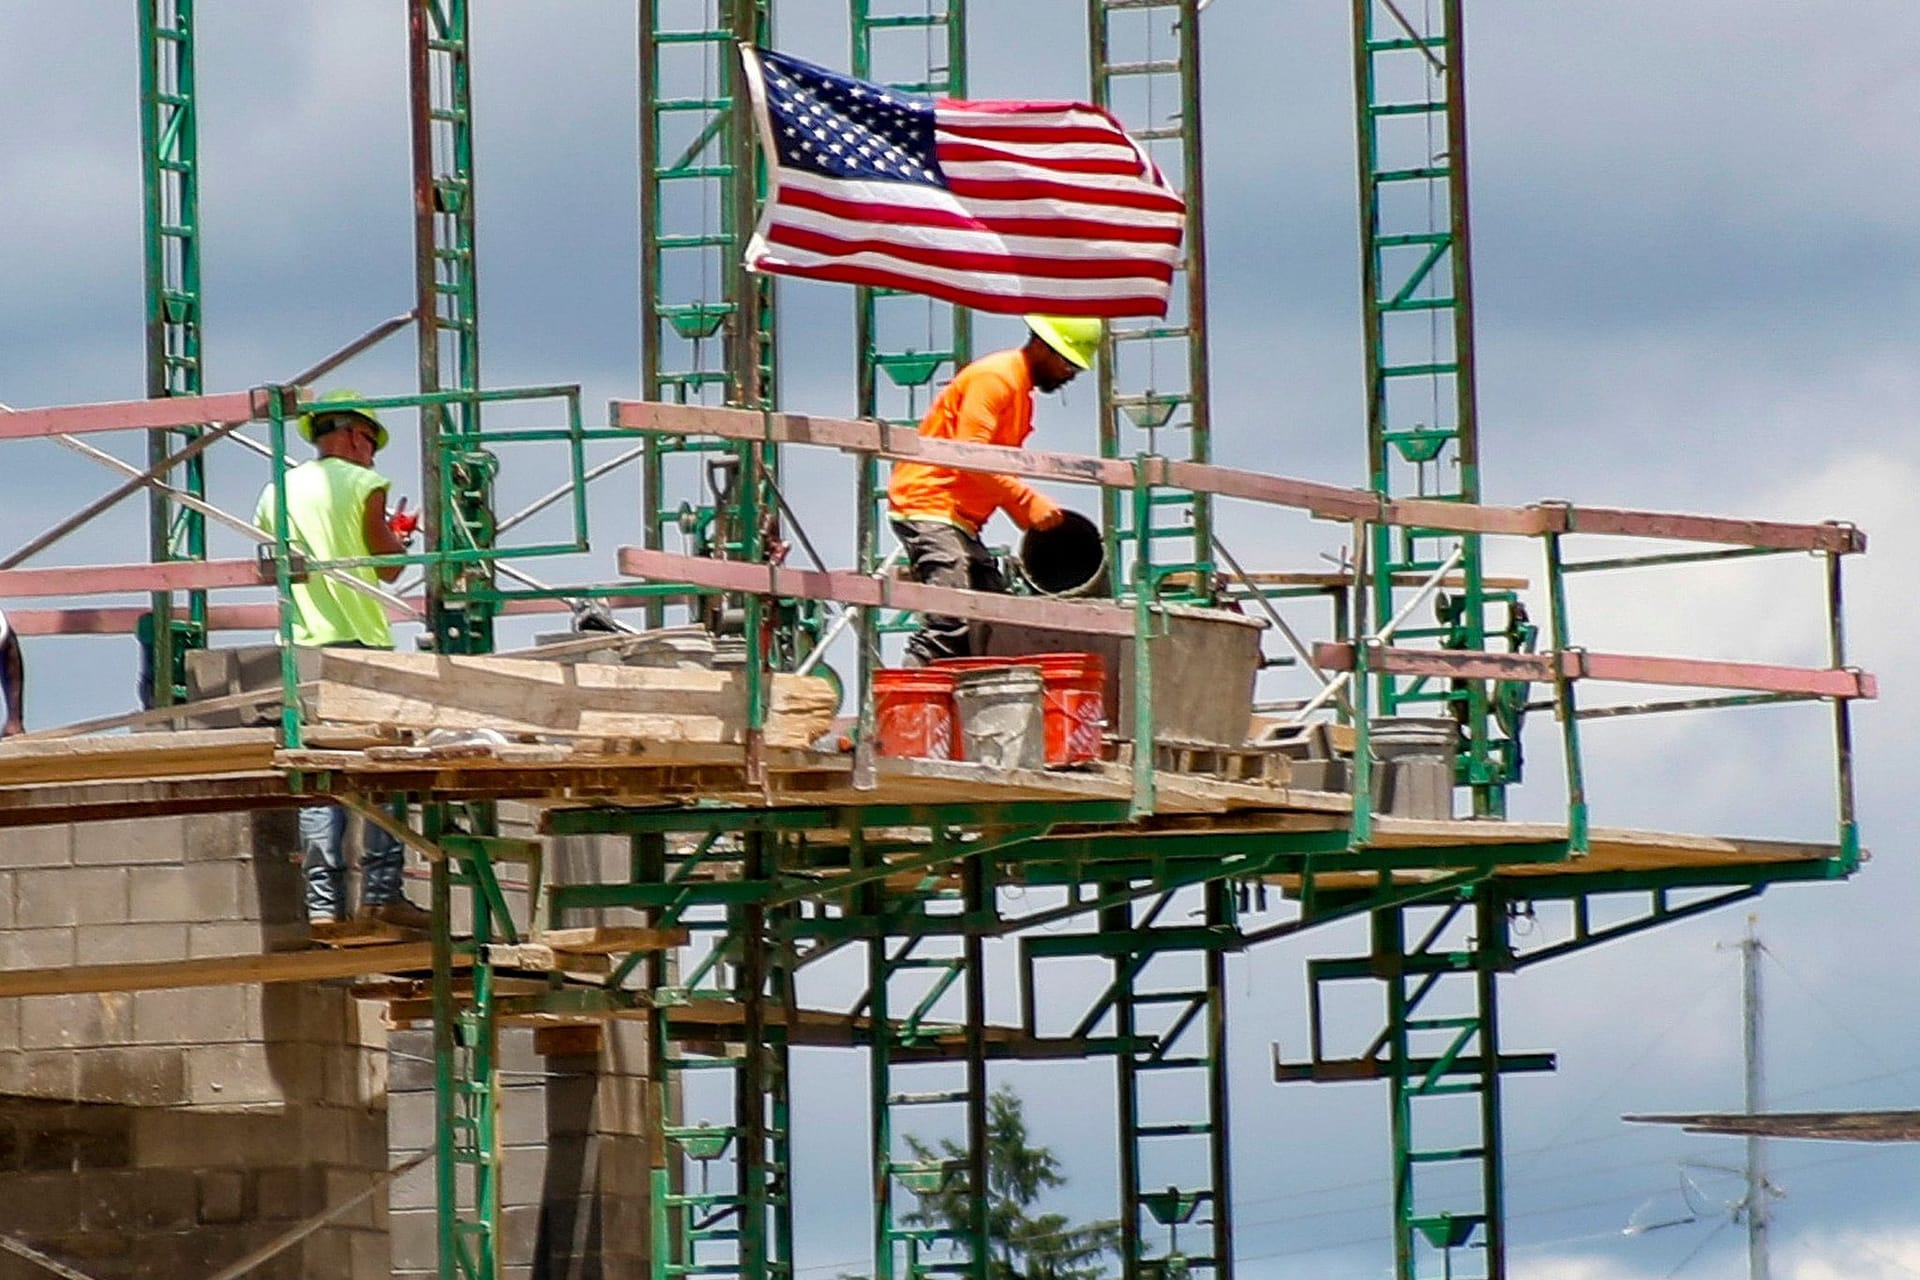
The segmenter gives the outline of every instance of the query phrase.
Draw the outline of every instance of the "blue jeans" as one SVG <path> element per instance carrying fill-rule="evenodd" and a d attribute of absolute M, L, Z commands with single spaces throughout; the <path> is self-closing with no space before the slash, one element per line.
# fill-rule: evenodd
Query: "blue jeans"
<path fill-rule="evenodd" d="M 328 804 L 302 808 L 297 815 L 309 918 L 340 918 L 345 916 L 345 866 L 342 849 L 348 812 L 337 805 Z M 373 824 L 362 822 L 362 905 L 375 906 L 400 900 L 403 896 L 404 847 L 391 835 Z"/>

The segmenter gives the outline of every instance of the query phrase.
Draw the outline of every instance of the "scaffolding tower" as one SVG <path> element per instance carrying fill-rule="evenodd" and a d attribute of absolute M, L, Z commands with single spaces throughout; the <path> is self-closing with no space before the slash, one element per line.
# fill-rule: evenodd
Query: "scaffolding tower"
<path fill-rule="evenodd" d="M 1391 0 L 1354 0 L 1369 483 L 1353 490 L 1211 465 L 1197 0 L 1088 0 L 1094 97 L 1126 122 L 1187 197 L 1192 229 L 1170 320 L 1113 326 L 1103 352 L 1098 456 L 1001 451 L 995 464 L 1032 478 L 1097 485 L 1120 588 L 1112 602 L 996 601 L 887 583 L 877 537 L 877 477 L 932 386 L 970 354 L 966 310 L 872 289 L 856 300 L 859 421 L 795 420 L 777 411 L 773 286 L 739 267 L 761 191 L 735 46 L 771 39 L 768 0 L 649 1 L 641 15 L 643 398 L 614 404 L 606 429 L 583 427 L 576 387 L 486 388 L 479 365 L 469 8 L 462 0 L 409 2 L 418 390 L 359 403 L 419 411 L 425 548 L 396 559 L 423 572 L 430 647 L 448 661 L 491 654 L 502 608 L 618 598 L 661 624 L 672 605 L 744 646 L 742 750 L 688 763 L 639 750 L 565 753 L 538 770 L 418 763 L 311 747 L 290 642 L 273 768 L 226 780 L 221 804 L 333 795 L 393 827 L 430 860 L 440 1275 L 488 1280 L 502 1273 L 499 1033 L 514 1021 L 645 1017 L 652 1039 L 653 1276 L 786 1277 L 794 1273 L 791 1047 L 811 1042 L 865 1053 L 876 1278 L 988 1275 L 985 1138 L 991 1061 L 1077 1057 L 1113 1063 L 1121 1267 L 1128 1280 L 1234 1274 L 1226 971 L 1228 956 L 1343 919 L 1369 922 L 1364 954 L 1311 960 L 1306 1058 L 1275 1062 L 1276 1080 L 1387 1082 L 1396 1276 L 1505 1276 L 1501 1078 L 1553 1067 L 1551 1054 L 1506 1052 L 1499 1036 L 1497 982 L 1539 963 L 1754 896 L 1773 883 L 1845 878 L 1862 859 L 1853 809 L 1850 702 L 1874 691 L 1844 649 L 1841 564 L 1865 545 L 1853 528 L 1481 501 L 1476 443 L 1460 0 L 1438 0 L 1415 20 Z M 1159 755 L 1152 697 L 1134 699 L 1131 761 L 1104 772 L 1019 777 L 767 748 L 775 678 L 803 665 L 826 605 L 860 611 L 858 704 L 870 726 L 876 615 L 897 608 L 1079 626 L 1132 641 L 1135 687 L 1151 690 L 1168 604 L 1216 595 L 1212 503 L 1223 497 L 1351 524 L 1356 563 L 1336 590 L 1347 609 L 1313 661 L 1350 693 L 1345 787 L 1325 791 L 1188 775 Z M 185 697 L 180 657 L 215 629 L 209 591 L 261 583 L 256 565 L 207 559 L 203 450 L 227 423 L 266 422 L 277 479 L 289 464 L 287 426 L 309 403 L 300 382 L 211 397 L 201 385 L 192 7 L 184 0 L 141 4 L 150 399 L 0 415 L 10 437 L 126 428 L 150 433 L 151 565 L 0 571 L 0 593 L 151 592 L 152 702 Z M 1583 718 L 1786 701 L 1831 704 L 1840 833 L 1831 846 L 1642 837 L 1589 826 L 1578 729 Z M 1575 644 L 1564 587 L 1570 574 L 1769 554 L 1824 557 L 1829 663 L 1809 669 L 1588 652 Z M 641 545 L 619 554 L 625 582 L 503 589 L 509 561 L 586 550 L 584 443 L 641 432 Z M 828 444 L 854 457 L 862 494 L 852 569 L 801 574 L 779 563 L 782 443 Z M 962 0 L 900 8 L 851 0 L 854 70 L 916 93 L 964 93 L 967 31 Z M 1376 739 L 1423 706 L 1453 727 L 1469 820 L 1398 821 L 1375 804 Z M 492 505 L 502 443 L 564 442 L 576 504 L 572 540 L 507 546 Z M 593 985 L 551 970 L 536 994 L 501 980 L 580 911 L 637 910 L 645 934 Z M 1556 716 L 1565 756 L 1563 823 L 1505 821 L 1528 707 Z M 546 886 L 544 840 L 584 834 L 631 842 L 625 877 Z M 1482 542 L 1502 535 L 1538 544 L 1550 617 L 1542 634 L 1512 588 L 1488 585 Z M 831 1018 L 801 1000 L 799 974 L 844 945 L 864 953 L 861 991 Z M 288 643 L 292 581 L 349 566 L 302 562 L 282 532 L 267 548 L 277 605 L 262 613 Z M 1703 550 L 1569 562 L 1562 541 L 1582 532 L 1674 540 Z M 1582 707 L 1575 687 L 1598 680 L 1725 690 L 1707 698 Z M 1016 940 L 1019 1025 L 989 1023 L 987 944 Z M 565 428 L 506 432 L 482 420 L 484 405 L 531 399 L 561 404 Z M 1355 985 L 1373 993 L 1382 1029 L 1354 1051 L 1326 1017 Z M 1048 974 L 1074 959 L 1104 965 L 1107 983 L 1084 1009 L 1055 998 Z M 549 805 L 538 839 L 500 835 L 495 802 L 529 794 Z M 960 1193 L 979 1207 L 964 1229 L 928 1222 L 928 1198 Z M 1561 934 L 1516 930 L 1542 902 L 1570 905 Z M 1277 922 L 1252 905 L 1271 889 L 1292 905 Z M 529 902 L 509 901 L 501 868 L 520 868 Z M 1436 598 L 1438 625 L 1408 625 L 1414 609 Z"/>

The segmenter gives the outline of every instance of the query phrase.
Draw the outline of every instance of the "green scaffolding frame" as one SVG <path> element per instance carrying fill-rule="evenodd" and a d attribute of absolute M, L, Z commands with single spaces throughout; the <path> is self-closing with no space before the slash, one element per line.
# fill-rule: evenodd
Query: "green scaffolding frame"
<path fill-rule="evenodd" d="M 1820 697 L 1763 691 L 1634 706 L 1580 707 L 1565 578 L 1580 572 L 1785 553 L 1772 545 L 1569 563 L 1561 545 L 1577 520 L 1541 532 L 1551 613 L 1543 655 L 1512 594 L 1486 588 L 1479 531 L 1392 519 L 1391 503 L 1409 497 L 1479 503 L 1460 0 L 1439 0 L 1418 25 L 1388 0 L 1353 0 L 1371 485 L 1381 516 L 1355 515 L 1356 587 L 1335 636 L 1350 641 L 1357 719 L 1355 806 L 1344 829 L 1254 832 L 1111 829 L 1154 812 L 1153 753 L 1136 752 L 1131 800 L 781 809 L 566 810 L 549 833 L 626 833 L 635 849 L 626 881 L 555 888 L 548 924 L 575 910 L 626 905 L 695 934 L 695 945 L 620 966 L 599 993 L 499 998 L 493 952 L 536 931 L 502 896 L 499 864 L 525 865 L 538 894 L 540 843 L 503 838 L 487 804 L 421 803 L 415 843 L 431 857 L 440 1276 L 490 1280 L 501 1270 L 497 1036 L 502 1011 L 629 1012 L 653 1002 L 655 1280 L 688 1275 L 788 1276 L 793 1268 L 788 1055 L 797 1013 L 792 977 L 814 947 L 865 944 L 868 980 L 850 1041 L 869 1050 L 876 1277 L 986 1273 L 985 1212 L 963 1233 L 907 1225 L 901 1193 L 982 1183 L 988 1060 L 1083 1055 L 1115 1062 L 1126 1276 L 1232 1275 L 1224 972 L 1227 955 L 1339 919 L 1370 918 L 1367 953 L 1310 965 L 1310 1057 L 1275 1067 L 1279 1080 L 1385 1079 L 1390 1088 L 1396 1275 L 1410 1280 L 1469 1246 L 1488 1280 L 1505 1276 L 1499 1094 L 1504 1073 L 1551 1069 L 1550 1055 L 1504 1053 L 1498 1033 L 1498 977 L 1753 896 L 1777 881 L 1846 877 L 1860 862 L 1848 697 L 1832 696 L 1840 817 L 1838 855 L 1828 860 L 1655 872 L 1577 873 L 1590 840 L 1579 726 L 1590 718 Z M 718 558 L 763 561 L 779 523 L 772 284 L 738 268 L 759 195 L 758 164 L 734 45 L 770 39 L 769 0 L 713 0 L 704 27 L 668 30 L 651 0 L 642 17 L 643 381 L 648 399 L 762 410 L 766 440 L 647 435 L 643 478 L 647 546 L 676 525 Z M 466 0 L 409 0 L 420 390 L 358 405 L 420 412 L 425 550 L 359 562 L 423 568 L 433 644 L 443 654 L 491 652 L 494 616 L 515 596 L 699 595 L 685 584 L 501 590 L 499 562 L 586 549 L 584 442 L 632 435 L 582 427 L 576 387 L 483 390 L 479 362 L 469 18 Z M 1094 91 L 1180 179 L 1192 220 L 1176 316 L 1163 325 L 1113 327 L 1101 367 L 1101 456 L 1122 458 L 1129 428 L 1148 433 L 1127 485 L 1104 484 L 1105 526 L 1135 620 L 1136 679 L 1149 686 L 1158 600 L 1213 592 L 1212 492 L 1166 486 L 1160 429 L 1187 431 L 1183 460 L 1207 461 L 1209 446 L 1196 0 L 1088 0 Z M 202 390 L 193 13 L 190 0 L 143 0 L 140 8 L 149 396 L 189 396 Z M 1558 715 L 1567 762 L 1566 837 L 1475 846 L 1390 847 L 1373 840 L 1368 711 L 1390 714 L 1437 705 L 1463 726 L 1460 776 L 1476 816 L 1502 817 L 1506 788 L 1519 780 L 1518 717 L 1531 705 Z M 923 302 L 864 290 L 857 309 L 861 415 L 910 426 L 923 389 L 970 354 L 967 311 L 932 303 L 926 350 L 895 344 L 882 309 Z M 568 447 L 575 530 L 566 542 L 500 547 L 492 507 L 497 445 L 541 441 Z M 856 73 L 879 76 L 881 39 L 920 37 L 926 77 L 889 82 L 921 92 L 965 92 L 965 0 L 902 17 L 850 0 Z M 1366 642 L 1403 608 L 1406 579 L 1451 574 L 1441 624 L 1396 632 L 1470 660 L 1497 646 L 1551 663 L 1503 680 L 1468 662 L 1451 675 L 1387 666 L 1394 650 Z M 747 636 L 751 721 L 764 721 L 769 672 L 795 655 L 796 603 L 752 590 L 713 593 Z M 1108 960 L 1113 981 L 1067 1037 L 1039 1034 L 1035 961 L 1075 956 Z M 206 493 L 202 458 L 182 457 L 149 508 L 154 561 L 205 558 L 205 519 L 179 500 Z M 149 630 L 154 701 L 179 699 L 183 653 L 205 641 L 206 591 L 194 589 L 176 620 L 173 591 L 155 594 Z M 1384 996 L 1383 1030 L 1357 1056 L 1334 1053 L 1322 1028 L 1323 988 L 1369 982 Z M 1024 1040 L 988 1043 L 983 945 L 1020 937 Z M 908 1114 L 931 1098 L 964 1111 L 964 1168 L 930 1168 L 900 1151 Z M 302 742 L 287 604 L 296 575 L 355 564 L 304 565 L 282 534 L 270 548 L 286 646 L 285 746 Z M 738 1008 L 737 1054 L 704 1052 L 672 1009 L 699 998 Z M 1281 877 L 1301 900 L 1298 920 L 1248 931 L 1233 894 Z M 562 398 L 566 427 L 504 432 L 481 425 L 488 402 Z M 733 460 L 729 489 L 669 508 L 671 460 Z M 261 399 L 280 481 L 302 389 L 267 386 Z M 1539 901 L 1571 903 L 1567 935 L 1520 949 L 1511 926 Z M 1180 1072 L 1191 1108 L 1177 1120 L 1143 1119 L 1142 1080 Z M 1846 668 L 1840 566 L 1847 549 L 1826 548 L 1831 668 Z M 862 458 L 861 569 L 878 569 L 875 459 Z M 1014 884 L 1066 890 L 1060 907 L 1015 915 L 998 890 Z M 1177 349 L 1185 385 L 1169 391 L 1130 354 Z M 151 431 L 156 467 L 201 437 L 202 426 Z M 688 1113 L 695 1078 L 725 1081 L 705 1124 Z M 668 61 L 693 50 L 712 81 L 687 93 Z M 1640 913 L 1596 927 L 1596 899 L 1645 898 Z M 1459 1103 L 1474 1114 L 1469 1136 L 1428 1119 Z M 1206 1249 L 1180 1248 L 1180 1229 L 1206 1210 Z M 1422 99 L 1387 97 L 1409 66 L 1428 87 Z M 861 710 L 874 658 L 870 618 L 863 622 Z M 1563 864 L 1555 876 L 1501 875 L 1501 866 Z M 1154 740 L 1151 700 L 1139 699 L 1136 737 Z M 1038 927 L 1078 919 L 1083 932 L 1037 937 Z M 691 207 L 713 212 L 715 226 L 682 227 Z M 906 1090 L 904 1080 L 942 1073 L 939 1089 Z M 320 773 L 300 781 L 324 797 L 337 781 Z M 676 263 L 716 264 L 697 284 Z M 1426 354 L 1406 355 L 1409 320 Z M 1197 903 L 1201 924 L 1169 923 Z M 737 877 L 696 876 L 724 862 Z"/>
<path fill-rule="evenodd" d="M 139 0 L 141 157 L 143 181 L 147 390 L 149 398 L 200 395 L 204 390 L 201 305 L 198 119 L 194 0 Z M 185 653 L 206 644 L 207 592 L 185 592 L 185 616 L 176 618 L 173 592 L 155 592 L 142 637 L 150 669 L 141 694 L 154 706 L 168 706 L 186 698 Z M 150 557 L 155 563 L 206 559 L 206 516 L 161 488 L 152 488 L 148 495 Z M 148 433 L 148 464 L 164 483 L 191 500 L 206 498 L 205 456 L 197 451 L 169 467 L 168 460 L 197 443 L 205 428 L 187 427 Z"/>
<path fill-rule="evenodd" d="M 1091 84 L 1095 103 L 1116 115 L 1180 193 L 1187 206 L 1187 232 L 1167 318 L 1109 321 L 1098 364 L 1099 438 L 1102 456 L 1125 457 L 1140 453 L 1207 462 L 1212 457 L 1209 373 L 1199 0 L 1088 0 Z M 1143 553 L 1176 580 L 1176 595 L 1195 600 L 1212 599 L 1215 556 L 1211 495 L 1163 487 L 1151 493 L 1145 511 L 1132 509 L 1120 494 L 1106 494 L 1102 507 L 1108 559 L 1120 581 L 1130 558 Z"/>

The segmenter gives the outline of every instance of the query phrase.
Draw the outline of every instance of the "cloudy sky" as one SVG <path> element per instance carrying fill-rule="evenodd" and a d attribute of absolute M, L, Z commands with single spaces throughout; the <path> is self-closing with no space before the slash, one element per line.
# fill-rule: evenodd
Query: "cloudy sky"
<path fill-rule="evenodd" d="M 1916 876 L 1908 762 L 1919 745 L 1909 604 L 1920 546 L 1915 431 L 1920 9 L 1903 0 L 1806 0 L 1793 4 L 1473 0 L 1468 35 L 1485 486 L 1494 501 L 1553 499 L 1860 523 L 1873 546 L 1849 577 L 1854 654 L 1882 674 L 1883 699 L 1858 715 L 1862 817 L 1876 858 L 1853 883 L 1779 889 L 1762 898 L 1772 1096 L 1779 1107 L 1913 1106 L 1920 1095 L 1920 1039 L 1912 1029 Z M 207 382 L 228 390 L 282 378 L 411 302 L 402 10 L 396 0 L 336 0 L 326 5 L 200 5 Z M 1743 1275 L 1740 1229 L 1722 1226 L 1736 1181 L 1703 1166 L 1738 1162 L 1738 1143 L 1620 1125 L 1620 1112 L 1737 1107 L 1739 1064 L 1738 911 L 1724 912 L 1555 963 L 1504 982 L 1506 1046 L 1559 1053 L 1560 1071 L 1509 1088 L 1512 1274 L 1549 1280 L 1646 1280 Z M 1204 16 L 1216 451 L 1229 464 L 1347 483 L 1361 480 L 1363 432 L 1347 5 L 1216 0 Z M 484 368 L 491 385 L 579 382 L 589 411 L 639 388 L 633 6 L 605 0 L 482 5 L 475 32 Z M 136 44 L 127 6 L 0 0 L 0 401 L 22 406 L 135 397 L 143 390 Z M 1377 1088 L 1268 1085 L 1270 1044 L 1297 1055 L 1304 1033 L 1302 959 L 1363 945 L 1334 930 L 1234 962 L 1237 1248 L 1247 1277 L 1386 1275 L 1385 1095 Z M 1594 727 L 1589 775 L 1597 822 L 1787 838 L 1830 839 L 1832 804 L 1823 713 L 1792 708 Z M 1822 659 L 1817 566 L 1792 559 L 1748 570 L 1659 572 L 1575 592 L 1576 636 L 1593 647 L 1813 662 Z M 1920 1156 L 1906 1149 L 1779 1144 L 1775 1274 L 1794 1280 L 1920 1276 Z M 844 1060 L 805 1059 L 798 1157 L 809 1174 L 799 1265 L 824 1278 L 862 1255 L 863 1175 L 835 1134 L 863 1112 Z M 1084 6 L 1067 0 L 973 0 L 973 92 L 980 97 L 1083 97 Z M 1074 1177 L 1061 1206 L 1096 1217 L 1113 1193 L 1100 1068 L 1008 1068 Z M 850 299 L 834 288 L 787 288 L 786 404 L 829 414 L 851 408 Z M 135 662 L 124 640 L 29 640 L 35 726 L 127 709 Z M 110 483 L 104 471 L 45 442 L 19 442 L 0 537 L 16 546 Z M 1243 561 L 1308 568 L 1341 544 L 1339 528 L 1227 509 L 1222 526 Z M 832 0 L 782 0 L 780 45 L 843 66 L 846 19 Z M 145 535 L 134 508 L 78 534 L 41 565 L 141 559 Z M 614 545 L 638 540 L 630 475 L 596 496 L 595 555 L 570 573 L 605 578 Z M 815 464 L 795 489 L 818 540 L 846 554 L 843 473 Z M 1551 725 L 1535 724 L 1523 813 L 1549 815 L 1560 801 Z M 1091 393 L 1077 387 L 1039 418 L 1047 445 L 1091 449 Z M 355 364 L 351 381 L 367 391 L 407 391 L 413 357 L 404 337 Z M 216 498 L 248 509 L 262 472 L 244 457 L 216 458 Z M 533 463 L 509 478 L 503 506 L 544 486 Z M 1518 572 L 1539 572 L 1534 547 L 1498 551 Z M 1623 1234 L 1684 1215 L 1687 1176 L 1700 1221 Z"/>

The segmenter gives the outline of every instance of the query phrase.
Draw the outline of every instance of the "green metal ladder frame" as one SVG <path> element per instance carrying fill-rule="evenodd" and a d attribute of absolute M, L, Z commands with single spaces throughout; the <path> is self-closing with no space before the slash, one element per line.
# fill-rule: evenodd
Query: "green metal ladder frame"
<path fill-rule="evenodd" d="M 140 104 L 145 276 L 146 390 L 148 397 L 193 396 L 204 391 L 201 310 L 199 178 L 193 0 L 140 0 L 141 88 Z M 206 646 L 207 592 L 185 592 L 186 617 L 174 618 L 174 592 L 154 592 L 141 635 L 151 663 L 149 686 L 142 692 L 154 706 L 170 705 L 186 698 L 185 652 Z M 206 558 L 206 516 L 157 487 L 148 496 L 150 554 L 154 563 Z M 205 456 L 197 453 L 160 475 L 161 481 L 194 500 L 206 497 Z M 148 465 L 155 468 L 203 434 L 200 427 L 148 432 Z"/>
<path fill-rule="evenodd" d="M 769 407 L 777 401 L 772 278 L 747 272 L 742 265 L 756 216 L 761 185 L 755 128 L 737 45 L 765 46 L 771 38 L 772 0 L 710 0 L 708 25 L 675 29 L 665 19 L 678 10 L 663 0 L 646 0 L 641 34 L 642 334 L 642 384 L 646 398 L 677 403 Z M 733 559 L 754 559 L 768 520 L 775 520 L 778 450 L 768 445 L 649 435 L 643 444 L 642 483 L 646 547 L 665 548 L 668 529 L 678 527 L 692 538 L 698 553 Z M 674 490 L 687 482 L 676 463 L 704 465 L 709 492 L 701 493 L 697 476 L 691 493 L 675 503 Z M 697 56 L 701 82 L 696 93 L 682 87 Z M 683 230 L 675 225 L 697 206 L 703 224 Z M 664 605 L 649 606 L 650 624 L 664 622 Z M 710 343 L 717 338 L 721 348 L 718 364 L 709 364 Z"/>
<path fill-rule="evenodd" d="M 1088 0 L 1092 87 L 1095 104 L 1114 112 L 1178 188 L 1187 206 L 1188 231 L 1167 319 L 1109 321 L 1098 366 L 1099 442 L 1103 457 L 1126 457 L 1142 451 L 1131 443 L 1144 433 L 1145 453 L 1178 456 L 1180 451 L 1162 448 L 1161 432 L 1185 436 L 1185 460 L 1209 462 L 1211 447 L 1198 0 Z M 1130 510 L 1124 493 L 1108 490 L 1101 499 L 1108 558 L 1116 581 L 1126 580 L 1126 554 L 1159 545 L 1150 558 L 1185 581 L 1179 595 L 1206 601 L 1213 593 L 1212 497 L 1178 490 L 1155 490 L 1145 515 Z M 1175 390 L 1156 387 L 1160 353 L 1169 351 L 1178 368 Z M 1143 351 L 1145 370 L 1135 366 L 1134 351 Z M 1149 118 L 1128 119 L 1137 107 Z"/>
<path fill-rule="evenodd" d="M 931 389 L 952 376 L 972 358 L 972 312 L 968 308 L 901 290 L 859 287 L 856 291 L 857 416 L 915 429 L 931 401 Z M 964 98 L 967 90 L 966 0 L 928 0 L 920 13 L 876 13 L 876 0 L 849 0 L 853 75 L 904 93 Z M 873 507 L 872 518 L 862 529 L 859 551 L 862 571 L 874 573 L 885 558 L 884 495 L 877 458 L 861 459 L 862 505 Z M 898 335 L 923 316 L 927 335 L 921 348 L 904 344 Z M 881 630 L 905 629 L 916 624 L 901 618 L 882 625 Z M 887 77 L 884 71 L 910 66 L 909 79 Z"/>
<path fill-rule="evenodd" d="M 1361 211 L 1369 485 L 1383 497 L 1419 496 L 1476 504 L 1481 494 L 1473 328 L 1462 0 L 1444 0 L 1413 15 L 1391 0 L 1353 0 L 1353 34 Z M 1401 628 L 1398 641 L 1429 639 L 1447 647 L 1483 650 L 1494 633 L 1489 613 L 1496 604 L 1517 605 L 1514 594 L 1486 589 L 1481 536 L 1374 525 L 1369 550 L 1374 618 L 1381 623 L 1397 614 L 1396 574 L 1430 575 L 1442 569 L 1456 552 L 1464 589 L 1442 597 L 1438 625 Z M 1437 704 L 1463 725 L 1459 782 L 1471 789 L 1475 815 L 1503 815 L 1505 788 L 1520 777 L 1516 732 L 1504 733 L 1495 714 L 1495 691 L 1483 680 L 1438 687 L 1431 680 L 1378 679 L 1377 711 L 1389 715 L 1424 704 Z M 1408 96 L 1403 86 L 1417 81 L 1427 87 L 1424 96 Z"/>
<path fill-rule="evenodd" d="M 986 1280 L 990 1258 L 988 1246 L 986 1020 L 982 925 L 993 919 L 990 864 L 973 857 L 961 862 L 960 911 L 935 913 L 927 907 L 952 895 L 931 889 L 914 896 L 904 911 L 877 880 L 859 893 L 861 911 L 874 926 L 867 944 L 867 989 L 854 1011 L 870 1020 L 869 1079 L 871 1166 L 876 1197 L 873 1243 L 874 1280 L 919 1280 L 936 1275 Z M 961 1108 L 960 1158 L 907 1156 L 898 1149 L 909 1117 Z M 913 1195 L 923 1214 L 934 1195 L 970 1197 L 972 1216 L 965 1231 L 937 1222 L 909 1222 L 901 1193 Z M 853 869 L 876 869 L 864 837 L 855 832 L 851 844 Z M 963 1041 L 959 1057 L 934 1042 L 958 1029 Z M 935 827 L 935 848 L 948 846 L 949 833 Z"/>
<path fill-rule="evenodd" d="M 784 935 L 787 910 L 750 901 L 726 906 L 719 916 L 694 917 L 684 903 L 648 909 L 650 925 L 688 927 L 705 939 L 704 955 L 691 948 L 649 956 L 641 965 L 656 1009 L 650 1020 L 654 1143 L 651 1179 L 652 1227 L 651 1275 L 657 1280 L 694 1276 L 751 1278 L 792 1276 L 794 1235 L 791 1188 L 789 1053 L 785 1031 L 768 1023 L 769 1001 L 793 1010 L 791 940 Z M 740 1054 L 698 1052 L 672 1026 L 672 1008 L 698 998 L 737 1005 L 743 1013 Z M 718 836 L 711 834 L 690 851 L 669 852 L 666 835 L 655 832 L 633 836 L 635 878 L 665 886 L 687 879 L 715 849 Z M 739 836 L 748 877 L 765 876 L 778 842 L 763 832 Z M 722 1164 L 723 1186 L 711 1185 L 715 1164 Z M 732 962 L 731 982 L 722 982 L 721 963 Z M 689 1169 L 698 1168 L 698 1190 L 690 1187 Z M 718 1103 L 703 1096 L 718 1090 Z"/>

